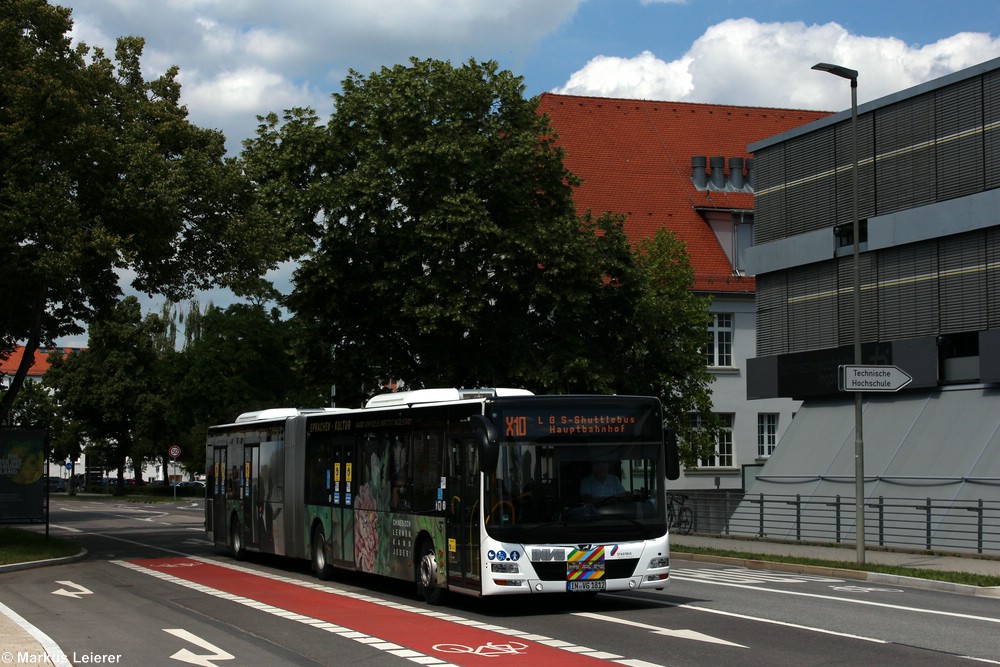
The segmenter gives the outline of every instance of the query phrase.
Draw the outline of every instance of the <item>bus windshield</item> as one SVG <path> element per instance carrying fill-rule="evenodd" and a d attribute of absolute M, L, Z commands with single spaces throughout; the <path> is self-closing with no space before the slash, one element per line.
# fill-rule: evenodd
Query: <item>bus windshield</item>
<path fill-rule="evenodd" d="M 664 437 L 660 402 L 647 397 L 572 397 L 551 397 L 543 401 L 497 399 L 489 405 L 487 415 L 497 427 L 498 452 L 496 470 L 484 470 L 483 511 L 487 533 L 495 539 L 526 543 L 592 543 L 653 539 L 666 535 Z"/>
<path fill-rule="evenodd" d="M 560 441 L 557 445 L 527 440 L 505 443 L 501 448 L 496 473 L 484 475 L 484 513 L 487 531 L 494 539 L 522 543 L 549 543 L 612 542 L 651 539 L 666 533 L 664 475 L 661 458 L 662 446 L 658 443 L 627 442 L 597 443 Z"/>

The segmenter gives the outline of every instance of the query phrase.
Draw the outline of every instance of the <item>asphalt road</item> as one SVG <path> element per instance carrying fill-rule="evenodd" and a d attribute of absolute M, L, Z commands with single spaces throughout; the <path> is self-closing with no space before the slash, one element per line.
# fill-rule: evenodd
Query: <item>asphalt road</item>
<path fill-rule="evenodd" d="M 546 665 L 626 664 L 635 667 L 654 665 L 857 665 L 861 664 L 964 665 L 985 661 L 1000 665 L 1000 600 L 928 590 L 870 584 L 831 577 L 753 570 L 674 559 L 672 584 L 663 592 L 629 595 L 518 597 L 482 600 L 450 595 L 443 606 L 429 607 L 415 598 L 412 586 L 346 573 L 329 582 L 316 582 L 305 563 L 256 557 L 240 563 L 215 552 L 202 531 L 201 506 L 183 502 L 145 506 L 111 500 L 55 500 L 51 515 L 52 533 L 79 541 L 90 554 L 81 562 L 1 574 L 0 600 L 59 646 L 73 664 L 172 665 L 381 665 L 385 664 Z M 4 664 L 27 664 L 28 656 L 15 656 Z"/>

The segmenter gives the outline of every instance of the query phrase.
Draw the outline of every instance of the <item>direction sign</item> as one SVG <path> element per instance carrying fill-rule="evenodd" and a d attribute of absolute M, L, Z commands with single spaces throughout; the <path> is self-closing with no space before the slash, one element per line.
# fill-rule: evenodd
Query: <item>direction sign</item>
<path fill-rule="evenodd" d="M 839 383 L 841 391 L 850 392 L 895 392 L 909 384 L 912 380 L 911 376 L 899 367 L 891 365 L 840 365 L 839 370 Z"/>

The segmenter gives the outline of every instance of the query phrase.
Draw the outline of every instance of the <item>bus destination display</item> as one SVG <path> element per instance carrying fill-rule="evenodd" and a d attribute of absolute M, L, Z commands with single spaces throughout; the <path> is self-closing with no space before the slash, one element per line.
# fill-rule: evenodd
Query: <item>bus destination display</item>
<path fill-rule="evenodd" d="M 604 409 L 597 406 L 585 409 L 563 409 L 554 408 L 543 410 L 521 409 L 506 409 L 496 414 L 496 425 L 502 440 L 537 440 L 547 438 L 599 436 L 603 437 L 641 439 L 648 431 L 649 420 L 655 417 L 656 413 L 650 405 L 638 405 L 626 410 Z"/>

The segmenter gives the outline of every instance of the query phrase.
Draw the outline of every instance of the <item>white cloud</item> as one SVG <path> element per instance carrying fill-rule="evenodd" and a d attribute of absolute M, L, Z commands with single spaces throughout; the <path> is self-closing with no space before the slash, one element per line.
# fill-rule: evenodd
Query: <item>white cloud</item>
<path fill-rule="evenodd" d="M 571 77 L 556 93 L 796 108 L 838 110 L 850 106 L 850 96 L 846 83 L 841 88 L 825 74 L 810 69 L 816 62 L 831 62 L 859 70 L 859 101 L 881 97 L 934 78 L 1000 56 L 1000 40 L 984 33 L 961 33 L 924 46 L 906 44 L 896 38 L 855 36 L 838 24 L 807 25 L 799 22 L 763 23 L 747 18 L 728 20 L 710 27 L 681 58 L 670 62 L 658 59 L 648 51 L 631 58 L 597 56 Z"/>
<path fill-rule="evenodd" d="M 572 17 L 583 0 L 507 0 L 500 2 L 481 0 L 297 0 L 166 0 L 154 3 L 143 0 L 60 0 L 60 4 L 73 7 L 74 38 L 113 53 L 117 36 L 140 35 L 147 41 L 142 64 L 147 77 L 156 77 L 172 65 L 179 65 L 183 102 L 188 105 L 192 122 L 225 131 L 231 151 L 256 128 L 255 116 L 303 105 L 313 106 L 322 114 L 331 111 L 329 97 L 351 68 L 364 73 L 407 61 L 412 56 L 463 62 L 470 58 L 497 59 L 499 54 L 516 61 L 534 52 L 539 42 Z"/>
<path fill-rule="evenodd" d="M 584 68 L 574 73 L 567 84 L 555 92 L 570 94 L 582 94 L 606 97 L 624 97 L 652 99 L 684 100 L 693 90 L 693 80 L 690 72 L 691 62 L 688 56 L 674 62 L 666 62 L 657 58 L 648 50 L 633 58 L 624 58 L 609 56 L 598 56 L 589 61 Z"/>

